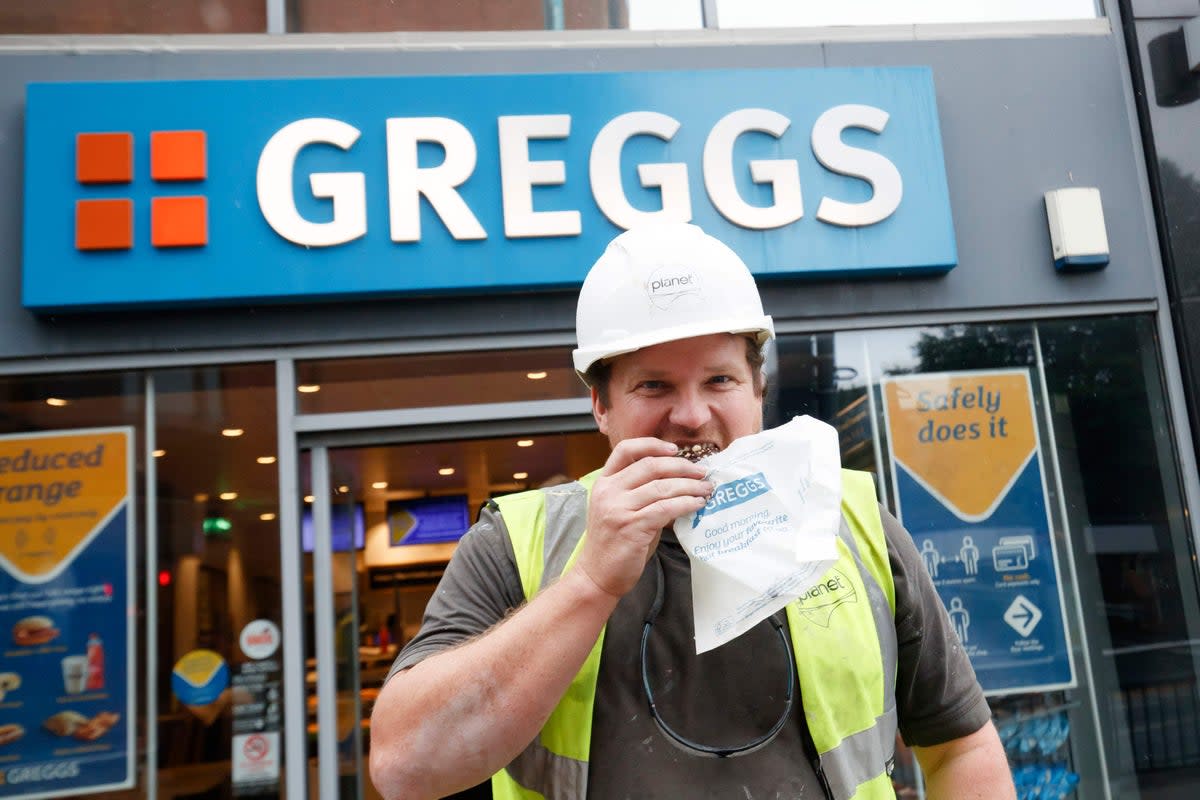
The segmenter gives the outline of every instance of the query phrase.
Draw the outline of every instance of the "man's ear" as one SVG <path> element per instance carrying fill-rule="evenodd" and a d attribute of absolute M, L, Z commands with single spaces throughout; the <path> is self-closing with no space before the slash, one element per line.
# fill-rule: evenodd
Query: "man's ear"
<path fill-rule="evenodd" d="M 607 419 L 608 410 L 604 405 L 600 398 L 598 390 L 592 386 L 590 390 L 592 405 L 593 415 L 600 433 L 608 436 Z"/>

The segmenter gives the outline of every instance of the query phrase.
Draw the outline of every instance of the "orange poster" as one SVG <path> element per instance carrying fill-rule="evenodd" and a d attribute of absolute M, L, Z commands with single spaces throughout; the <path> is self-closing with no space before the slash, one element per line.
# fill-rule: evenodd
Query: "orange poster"
<path fill-rule="evenodd" d="M 134 587 L 133 429 L 108 428 L 0 435 L 0 665 L 0 696 L 5 734 L 0 740 L 0 799 L 69 796 L 131 788 L 135 782 Z"/>
<path fill-rule="evenodd" d="M 989 517 L 1037 450 L 1028 377 L 1024 370 L 979 373 L 963 372 L 907 376 L 890 379 L 883 385 L 892 456 L 923 486 L 954 514 L 967 521 L 978 521 Z"/>

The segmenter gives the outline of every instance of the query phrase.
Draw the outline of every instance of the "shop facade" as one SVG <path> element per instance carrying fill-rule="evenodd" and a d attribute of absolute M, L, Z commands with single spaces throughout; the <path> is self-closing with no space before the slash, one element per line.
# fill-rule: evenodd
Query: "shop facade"
<path fill-rule="evenodd" d="M 622 228 L 656 219 L 691 219 L 732 245 L 755 271 L 780 336 L 768 358 L 767 425 L 808 413 L 839 428 L 844 465 L 875 473 L 882 501 L 912 530 L 988 694 L 1019 780 L 1095 798 L 1182 797 L 1200 782 L 1200 597 L 1195 566 L 1197 475 L 1183 382 L 1116 3 L 1100 14 L 1055 21 L 738 30 L 143 37 L 16 37 L 0 40 L 0 109 L 3 119 L 0 291 L 0 517 L 6 583 L 0 591 L 0 630 L 15 629 L 3 652 L 0 721 L 16 737 L 0 745 L 1 796 L 375 796 L 365 773 L 369 708 L 397 646 L 410 637 L 455 541 L 486 497 L 578 476 L 600 465 L 608 453 L 570 363 L 576 287 L 607 241 Z M 549 4 L 544 27 L 628 26 L 623 4 Z M 900 763 L 896 782 L 921 792 L 912 764 Z"/>
<path fill-rule="evenodd" d="M 1197 62 L 1196 16 L 1200 16 L 1200 3 L 1182 2 L 1154 2 L 1134 3 L 1122 14 L 1134 85 L 1140 90 L 1136 96 L 1145 146 L 1149 181 L 1157 219 L 1171 311 L 1180 348 L 1180 364 L 1194 434 L 1200 407 L 1200 376 L 1197 372 L 1200 338 L 1200 261 L 1197 257 L 1195 226 L 1190 224 L 1190 215 L 1194 213 L 1195 175 L 1200 153 L 1182 134 L 1195 119 L 1200 89 L 1193 67 Z"/>

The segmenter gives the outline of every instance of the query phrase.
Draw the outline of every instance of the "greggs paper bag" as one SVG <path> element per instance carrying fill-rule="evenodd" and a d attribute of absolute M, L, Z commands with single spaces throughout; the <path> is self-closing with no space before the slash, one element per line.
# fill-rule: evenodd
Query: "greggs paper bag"
<path fill-rule="evenodd" d="M 699 462 L 709 468 L 708 477 L 716 486 L 707 505 L 697 512 L 677 519 L 673 529 L 691 561 L 697 654 L 734 639 L 809 590 L 837 559 L 836 539 L 841 517 L 840 452 L 836 430 L 824 423 L 804 415 L 781 426 L 733 441 L 728 448 Z"/>

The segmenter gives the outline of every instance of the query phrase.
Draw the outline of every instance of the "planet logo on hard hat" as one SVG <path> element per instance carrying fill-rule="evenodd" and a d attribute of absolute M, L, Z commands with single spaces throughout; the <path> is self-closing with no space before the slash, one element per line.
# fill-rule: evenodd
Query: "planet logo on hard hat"
<path fill-rule="evenodd" d="M 651 274 L 646 283 L 647 295 L 653 305 L 660 310 L 668 310 L 684 298 L 689 297 L 699 298 L 702 294 L 699 276 L 689 271 L 682 271 L 677 267 L 668 267 L 657 270 Z"/>

